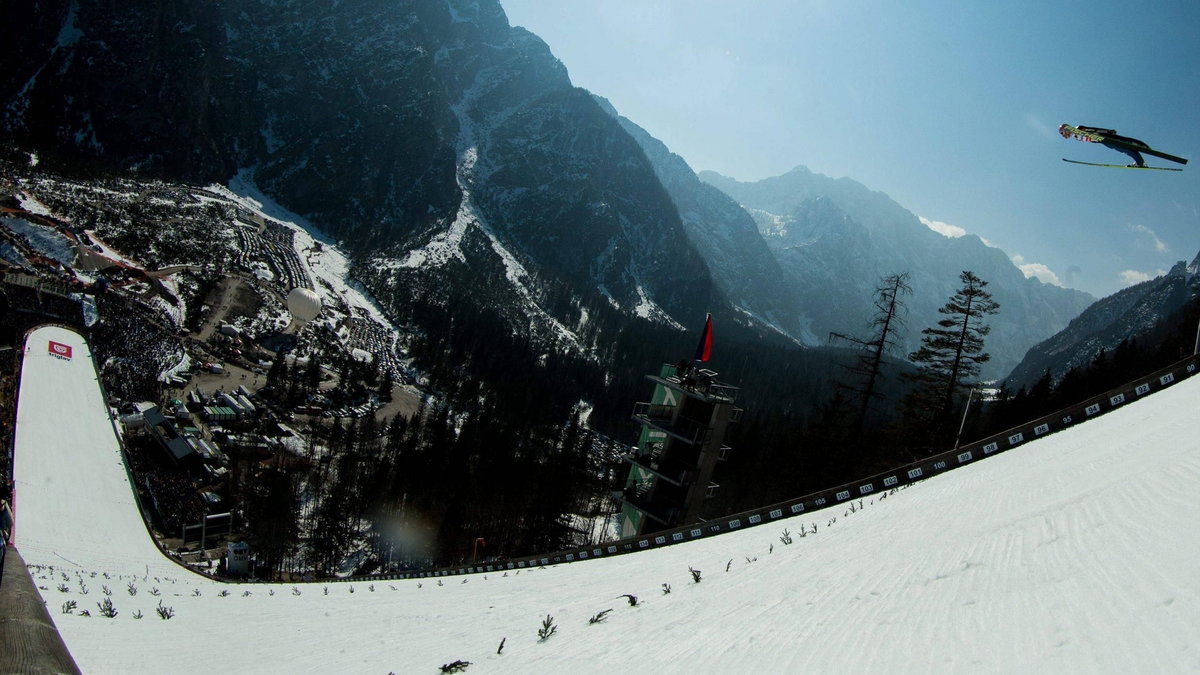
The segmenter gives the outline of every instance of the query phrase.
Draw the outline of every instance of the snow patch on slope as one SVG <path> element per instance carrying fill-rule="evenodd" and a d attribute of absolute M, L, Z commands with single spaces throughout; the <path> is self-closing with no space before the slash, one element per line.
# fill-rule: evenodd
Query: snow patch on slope
<path fill-rule="evenodd" d="M 454 259 L 465 262 L 466 258 L 461 249 L 461 244 L 469 227 L 480 225 L 481 218 L 470 191 L 470 177 L 478 161 L 478 152 L 476 147 L 472 145 L 459 154 L 458 181 L 462 196 L 459 208 L 454 220 L 446 231 L 435 235 L 425 246 L 410 251 L 393 266 L 397 268 L 419 268 L 427 266 L 442 266 Z"/>
<path fill-rule="evenodd" d="M 443 266 L 454 260 L 466 262 L 467 258 L 462 249 L 463 240 L 472 229 L 484 236 L 504 267 L 505 278 L 518 297 L 535 328 L 539 325 L 546 327 L 560 340 L 570 345 L 575 350 L 581 352 L 585 349 L 573 331 L 543 309 L 537 301 L 535 290 L 530 284 L 535 278 L 500 239 L 476 204 L 473 191 L 477 183 L 485 181 L 491 170 L 479 149 L 485 143 L 484 135 L 469 114 L 475 100 L 489 90 L 490 82 L 485 68 L 462 96 L 461 100 L 451 107 L 459 122 L 458 157 L 456 180 L 461 196 L 459 208 L 454 219 L 446 230 L 435 235 L 423 246 L 410 250 L 396 262 L 379 261 L 376 266 L 382 269 L 415 269 Z"/>

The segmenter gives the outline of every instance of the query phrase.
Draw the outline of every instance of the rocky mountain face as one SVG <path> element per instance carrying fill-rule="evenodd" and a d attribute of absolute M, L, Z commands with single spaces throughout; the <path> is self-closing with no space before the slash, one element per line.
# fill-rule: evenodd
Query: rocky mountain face
<path fill-rule="evenodd" d="M 1200 295 L 1200 254 L 1189 264 L 1179 260 L 1165 275 L 1122 290 L 1098 301 L 1069 323 L 1065 329 L 1032 347 L 1006 379 L 1013 391 L 1032 385 L 1048 370 L 1055 381 L 1069 370 L 1092 362 L 1102 350 L 1112 351 L 1124 340 L 1137 337 Z"/>
<path fill-rule="evenodd" d="M 251 184 L 289 210 L 332 234 L 353 253 L 356 275 L 399 317 L 417 305 L 474 310 L 501 317 L 514 332 L 542 345 L 585 355 L 602 353 L 626 326 L 639 323 L 677 331 L 710 312 L 808 345 L 822 344 L 830 331 L 859 335 L 867 327 L 875 284 L 886 274 L 909 271 L 914 290 L 906 349 L 913 349 L 966 268 L 988 281 L 1003 309 L 992 321 L 990 375 L 1005 373 L 1033 344 L 1063 327 L 1091 297 L 1024 278 L 1003 253 L 972 237 L 947 240 L 885 196 L 848 180 L 833 180 L 801 170 L 759 183 L 742 184 L 710 174 L 702 182 L 681 158 L 605 103 L 571 84 L 565 69 L 538 37 L 509 24 L 497 0 L 377 0 L 160 3 L 147 0 L 34 0 L 3 5 L 11 30 L 0 60 L 0 130 L 8 141 L 37 151 L 46 163 L 177 179 Z"/>
<path fill-rule="evenodd" d="M 700 180 L 683 158 L 671 152 L 667 146 L 630 120 L 620 115 L 606 99 L 596 98 L 601 104 L 637 142 L 648 158 L 658 180 L 668 192 L 679 212 L 685 231 L 693 244 L 708 263 L 715 282 L 736 308 L 758 321 L 796 340 L 809 344 L 816 342 L 794 300 L 797 291 L 789 282 L 751 216 L 726 194 Z"/>
<path fill-rule="evenodd" d="M 635 316 L 675 328 L 727 307 L 666 192 L 638 145 L 588 93 L 572 86 L 564 68 L 539 38 L 509 24 L 497 0 L 350 0 L 328 3 L 278 1 L 183 3 L 48 0 L 5 4 L 10 25 L 21 25 L 0 57 L 0 127 L 11 141 L 36 150 L 49 162 L 83 163 L 191 181 L 246 180 L 285 207 L 330 232 L 354 252 L 359 276 L 379 295 L 439 303 L 454 295 L 504 316 L 516 329 L 583 353 L 594 347 L 599 324 L 614 326 Z"/>
<path fill-rule="evenodd" d="M 950 238 L 930 230 L 914 215 L 882 193 L 875 192 L 848 178 L 832 179 L 799 167 L 785 175 L 751 183 L 743 183 L 708 171 L 700 174 L 702 180 L 731 196 L 752 214 L 760 231 L 790 283 L 797 289 L 796 303 L 814 335 L 823 339 L 830 331 L 863 336 L 872 314 L 872 294 L 881 277 L 895 273 L 909 273 L 913 295 L 905 299 L 908 311 L 905 353 L 918 347 L 922 330 L 942 318 L 937 311 L 958 288 L 960 271 L 969 270 L 986 281 L 1001 311 L 987 321 L 992 328 L 985 345 L 993 359 L 982 369 L 984 378 L 996 378 L 1008 372 L 1032 345 L 1062 328 L 1094 299 L 1084 292 L 1047 285 L 1023 275 L 1001 250 L 985 245 L 977 236 Z"/>

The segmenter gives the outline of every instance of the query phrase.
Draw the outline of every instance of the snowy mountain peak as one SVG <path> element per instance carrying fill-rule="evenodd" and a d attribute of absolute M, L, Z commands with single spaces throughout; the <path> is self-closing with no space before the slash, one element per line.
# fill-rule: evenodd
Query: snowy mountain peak
<path fill-rule="evenodd" d="M 909 319 L 903 349 L 910 352 L 918 346 L 922 329 L 940 320 L 938 310 L 955 291 L 960 271 L 971 270 L 989 283 L 989 289 L 1001 306 L 1001 312 L 988 321 L 993 328 L 986 346 L 993 359 L 985 368 L 985 378 L 1005 375 L 1034 343 L 1062 328 L 1093 300 L 1082 292 L 1042 284 L 1026 278 L 1004 253 L 973 236 L 949 238 L 929 229 L 919 218 L 883 194 L 850 179 L 831 179 L 799 166 L 784 175 L 747 184 L 710 172 L 700 173 L 701 179 L 725 192 L 754 216 L 757 226 L 795 292 L 795 299 L 814 335 L 825 336 L 832 332 L 853 335 L 861 333 L 870 322 L 874 289 L 881 278 L 892 273 L 910 273 L 914 294 L 908 301 Z"/>

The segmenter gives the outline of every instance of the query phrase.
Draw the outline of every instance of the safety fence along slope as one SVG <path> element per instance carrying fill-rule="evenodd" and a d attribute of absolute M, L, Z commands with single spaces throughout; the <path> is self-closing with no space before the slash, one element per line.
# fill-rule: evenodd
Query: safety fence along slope
<path fill-rule="evenodd" d="M 349 577 L 343 581 L 378 579 L 403 579 L 437 577 L 521 569 L 621 555 L 735 531 L 822 509 L 903 486 L 961 467 L 1091 419 L 1160 390 L 1195 374 L 1200 366 L 1200 355 L 1193 355 L 1160 370 L 1072 406 L 954 449 L 862 479 L 785 501 L 691 525 L 590 546 L 573 548 L 552 553 L 474 565 L 444 567 L 380 575 Z"/>

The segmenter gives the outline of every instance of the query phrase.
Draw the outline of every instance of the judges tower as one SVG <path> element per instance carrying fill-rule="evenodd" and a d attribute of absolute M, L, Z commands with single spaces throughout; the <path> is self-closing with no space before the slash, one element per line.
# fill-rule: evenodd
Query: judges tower
<path fill-rule="evenodd" d="M 739 421 L 742 411 L 734 405 L 738 388 L 717 381 L 715 372 L 682 360 L 678 365 L 663 364 L 658 375 L 645 376 L 655 385 L 651 401 L 636 403 L 633 418 L 641 427 L 637 445 L 623 457 L 630 467 L 624 490 L 619 494 L 623 516 L 620 536 L 629 537 L 698 522 L 706 498 L 713 495 L 718 486 L 711 481 L 717 462 L 725 458 L 730 449 L 723 442 L 728 425 Z"/>

